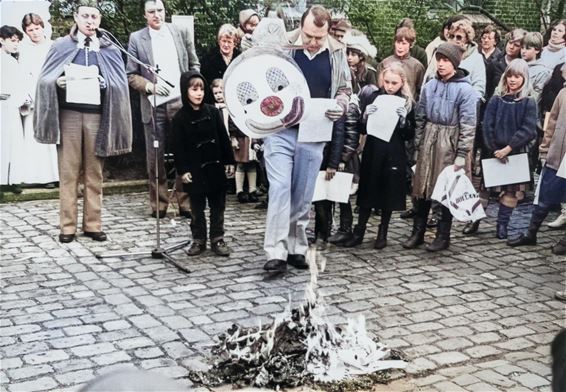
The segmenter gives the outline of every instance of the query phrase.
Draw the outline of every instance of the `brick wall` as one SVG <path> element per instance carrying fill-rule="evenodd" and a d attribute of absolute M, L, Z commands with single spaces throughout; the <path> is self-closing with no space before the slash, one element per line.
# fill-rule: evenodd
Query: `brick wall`
<path fill-rule="evenodd" d="M 499 19 L 504 23 L 514 28 L 518 27 L 523 28 L 529 31 L 539 31 L 540 27 L 540 9 L 538 3 L 532 0 L 486 0 L 483 5 L 484 9 Z"/>

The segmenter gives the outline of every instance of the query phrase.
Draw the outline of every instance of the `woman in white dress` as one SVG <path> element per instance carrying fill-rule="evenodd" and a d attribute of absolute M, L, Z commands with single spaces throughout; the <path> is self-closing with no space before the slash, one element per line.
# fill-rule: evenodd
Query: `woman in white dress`
<path fill-rule="evenodd" d="M 27 184 L 47 184 L 59 181 L 56 144 L 40 144 L 34 139 L 32 103 L 31 110 L 27 113 L 23 113 L 24 135 L 24 155 L 33 159 L 26 160 L 23 172 L 23 182 Z M 29 39 L 22 42 L 20 46 L 20 55 L 19 60 L 26 77 L 26 89 L 34 100 L 38 76 L 53 41 L 45 37 L 44 30 L 44 23 L 40 16 L 36 14 L 30 13 L 25 15 L 22 21 L 22 28 Z"/>
<path fill-rule="evenodd" d="M 25 160 L 23 127 L 20 112 L 20 108 L 28 107 L 31 103 L 31 99 L 24 88 L 24 75 L 16 57 L 20 41 L 24 35 L 18 29 L 12 26 L 3 25 L 0 29 L 0 72 L 1 76 L 0 93 L 0 177 L 0 185 L 19 185 L 23 179 L 21 163 Z"/>

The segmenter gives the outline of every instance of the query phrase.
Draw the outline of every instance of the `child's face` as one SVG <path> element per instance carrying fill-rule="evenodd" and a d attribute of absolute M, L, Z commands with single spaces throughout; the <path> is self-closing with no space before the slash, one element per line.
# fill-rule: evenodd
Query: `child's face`
<path fill-rule="evenodd" d="M 511 74 L 507 75 L 506 80 L 507 86 L 510 93 L 515 93 L 519 91 L 522 87 L 524 83 L 524 77 L 521 75 L 516 75 Z"/>
<path fill-rule="evenodd" d="M 400 58 L 405 58 L 409 53 L 411 46 L 411 45 L 406 39 L 402 39 L 400 40 L 396 40 L 394 44 L 395 55 Z"/>
<path fill-rule="evenodd" d="M 359 55 L 353 51 L 347 51 L 347 60 L 348 64 L 350 67 L 354 67 L 358 65 L 359 64 L 361 60 Z"/>
<path fill-rule="evenodd" d="M 188 97 L 191 104 L 195 106 L 199 106 L 202 104 L 204 96 L 204 89 L 201 85 L 197 84 L 188 87 Z"/>
<path fill-rule="evenodd" d="M 521 49 L 521 55 L 522 59 L 528 62 L 535 60 L 537 55 L 539 52 L 539 50 L 533 47 L 527 47 L 523 46 Z"/>
<path fill-rule="evenodd" d="M 506 55 L 510 58 L 517 58 L 520 56 L 521 48 L 521 42 L 519 41 L 513 41 L 509 40 L 506 45 Z"/>
<path fill-rule="evenodd" d="M 222 86 L 213 87 L 212 91 L 216 103 L 224 103 L 225 101 L 224 99 L 223 88 Z"/>
<path fill-rule="evenodd" d="M 450 60 L 444 56 L 437 55 L 437 71 L 441 78 L 444 78 L 448 76 L 453 74 L 455 70 L 454 66 Z"/>
<path fill-rule="evenodd" d="M 401 76 L 390 71 L 386 71 L 383 76 L 383 87 L 387 93 L 391 95 L 397 93 L 401 88 L 403 84 Z"/>

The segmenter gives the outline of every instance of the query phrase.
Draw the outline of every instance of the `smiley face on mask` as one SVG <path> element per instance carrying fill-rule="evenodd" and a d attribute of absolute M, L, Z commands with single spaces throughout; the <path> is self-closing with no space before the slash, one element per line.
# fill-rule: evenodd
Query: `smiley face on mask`
<path fill-rule="evenodd" d="M 308 85 L 299 67 L 290 56 L 280 49 L 255 47 L 246 51 L 232 62 L 224 75 L 225 93 L 226 104 L 232 119 L 238 128 L 248 136 L 252 138 L 263 138 L 280 130 L 298 124 L 301 120 L 305 112 L 305 105 L 310 97 Z"/>

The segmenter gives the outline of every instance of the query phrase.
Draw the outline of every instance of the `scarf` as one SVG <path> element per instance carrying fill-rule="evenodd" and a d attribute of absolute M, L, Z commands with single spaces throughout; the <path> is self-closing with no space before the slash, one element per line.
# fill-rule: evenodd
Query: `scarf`
<path fill-rule="evenodd" d="M 550 41 L 549 41 L 546 48 L 551 52 L 557 52 L 564 48 L 566 45 L 566 41 L 563 41 L 559 43 L 553 43 Z"/>

